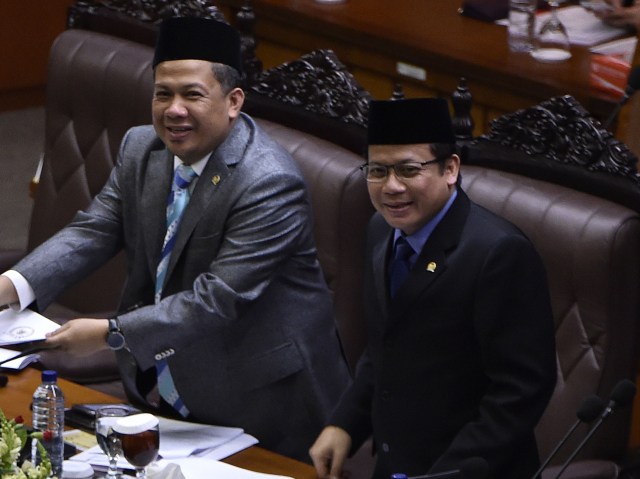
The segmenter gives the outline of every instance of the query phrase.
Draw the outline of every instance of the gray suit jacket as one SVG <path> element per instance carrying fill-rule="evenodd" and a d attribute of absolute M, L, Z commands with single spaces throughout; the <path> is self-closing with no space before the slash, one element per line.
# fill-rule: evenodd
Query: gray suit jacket
<path fill-rule="evenodd" d="M 151 370 L 159 357 L 166 356 L 177 390 L 196 421 L 241 427 L 258 438 L 264 447 L 308 461 L 307 451 L 349 379 L 336 332 L 329 293 L 318 262 L 313 238 L 311 210 L 302 176 L 290 155 L 259 129 L 247 115 L 240 116 L 226 141 L 213 153 L 196 184 L 182 221 L 160 304 L 153 304 L 155 274 L 165 230 L 165 209 L 173 172 L 173 158 L 150 126 L 132 128 L 124 137 L 116 164 L 107 183 L 86 211 L 77 213 L 74 221 L 15 267 L 35 289 L 38 309 L 43 309 L 63 291 L 124 248 L 128 261 L 128 275 L 121 299 L 119 318 L 129 349 L 117 355 L 128 396 L 136 403 L 146 403 L 138 382 L 141 372 Z"/>

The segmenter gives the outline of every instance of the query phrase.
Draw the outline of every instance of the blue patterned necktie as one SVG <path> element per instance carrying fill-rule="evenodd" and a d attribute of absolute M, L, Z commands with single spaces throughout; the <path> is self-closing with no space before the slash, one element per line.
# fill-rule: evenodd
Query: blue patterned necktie
<path fill-rule="evenodd" d="M 409 244 L 404 237 L 400 236 L 396 241 L 394 250 L 394 254 L 391 260 L 389 271 L 389 284 L 391 297 L 394 297 L 397 291 L 404 281 L 405 281 L 411 267 L 410 261 L 410 257 L 415 253 L 413 249 Z"/>
<path fill-rule="evenodd" d="M 160 300 L 165 281 L 168 264 L 175 242 L 182 215 L 190 198 L 189 185 L 198 176 L 189 165 L 182 164 L 176 169 L 171 193 L 168 198 L 167 209 L 167 229 L 162 250 L 161 259 L 157 268 L 156 277 L 155 300 L 156 305 Z M 157 383 L 159 395 L 169 404 L 184 417 L 188 416 L 189 412 L 179 396 L 171 375 L 166 358 L 162 358 L 156 362 Z"/>
<path fill-rule="evenodd" d="M 171 255 L 176 239 L 178 230 L 182 216 L 190 197 L 188 186 L 198 176 L 189 165 L 181 164 L 176 170 L 174 176 L 174 180 L 171 193 L 168 198 L 166 213 L 167 221 L 167 228 L 162 249 L 161 258 L 156 271 L 155 301 L 156 305 L 160 301 L 163 288 L 165 283 L 168 266 Z"/>

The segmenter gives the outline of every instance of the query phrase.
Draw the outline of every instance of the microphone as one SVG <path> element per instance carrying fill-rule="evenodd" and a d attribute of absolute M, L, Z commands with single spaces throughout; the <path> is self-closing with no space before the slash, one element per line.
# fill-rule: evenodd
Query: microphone
<path fill-rule="evenodd" d="M 542 472 L 582 422 L 588 423 L 594 420 L 601 415 L 605 408 L 605 403 L 601 398 L 595 395 L 592 395 L 583 400 L 576 414 L 578 419 L 571 427 L 565 435 L 555 447 L 532 477 L 532 479 L 535 479 L 539 478 Z"/>
<path fill-rule="evenodd" d="M 575 457 L 582 449 L 605 420 L 613 414 L 618 408 L 627 406 L 631 403 L 636 393 L 636 385 L 631 381 L 627 379 L 623 379 L 613 389 L 609 402 L 596 423 L 589 431 L 585 437 L 568 458 L 562 466 L 560 470 L 556 475 L 554 479 L 558 479 Z"/>
<path fill-rule="evenodd" d="M 637 66 L 631 70 L 627 82 L 627 86 L 625 89 L 623 97 L 618 101 L 614 109 L 603 125 L 605 129 L 609 128 L 617 116 L 621 108 L 631 97 L 640 87 L 640 66 Z"/>
<path fill-rule="evenodd" d="M 470 457 L 460 462 L 458 468 L 452 470 L 416 476 L 408 476 L 402 473 L 396 473 L 391 476 L 392 479 L 484 479 L 488 476 L 489 468 L 487 461 L 480 457 Z"/>

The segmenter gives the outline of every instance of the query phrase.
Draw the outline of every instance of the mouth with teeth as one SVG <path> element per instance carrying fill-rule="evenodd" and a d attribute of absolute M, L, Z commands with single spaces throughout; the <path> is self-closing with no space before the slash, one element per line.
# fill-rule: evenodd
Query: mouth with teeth
<path fill-rule="evenodd" d="M 191 127 L 183 126 L 184 127 L 179 126 L 175 126 L 171 127 L 167 126 L 166 128 L 170 136 L 171 140 L 179 140 L 184 138 L 188 133 L 192 131 Z"/>

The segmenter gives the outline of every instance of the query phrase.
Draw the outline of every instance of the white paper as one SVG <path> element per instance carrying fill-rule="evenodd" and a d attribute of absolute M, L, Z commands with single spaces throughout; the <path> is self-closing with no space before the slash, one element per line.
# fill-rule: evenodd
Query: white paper
<path fill-rule="evenodd" d="M 611 26 L 606 24 L 592 13 L 580 6 L 571 6 L 558 9 L 558 17 L 567 30 L 569 38 L 571 44 L 591 46 L 625 35 L 629 32 L 625 29 Z M 536 17 L 537 29 L 549 18 L 550 14 L 546 12 Z"/>
<path fill-rule="evenodd" d="M 571 44 L 589 46 L 596 45 L 628 34 L 627 30 L 623 28 L 615 27 L 606 24 L 592 13 L 580 6 L 570 6 L 558 9 L 558 17 L 565 27 Z M 536 15 L 536 22 L 535 31 L 538 32 L 543 24 L 550 18 L 550 12 L 541 12 Z M 495 22 L 501 25 L 508 25 L 508 19 L 502 19 Z"/>
<path fill-rule="evenodd" d="M 613 56 L 617 57 L 630 64 L 632 62 L 635 52 L 638 39 L 634 36 L 605 43 L 592 48 L 589 50 L 594 53 Z"/>
<path fill-rule="evenodd" d="M 17 312 L 10 308 L 0 311 L 0 345 L 11 345 L 34 341 L 44 340 L 46 333 L 52 332 L 60 327 L 58 324 L 41 315 L 30 310 L 25 310 Z"/>
<path fill-rule="evenodd" d="M 233 439 L 242 435 L 244 431 L 240 428 L 222 427 L 181 421 L 160 417 L 159 429 L 160 431 L 160 456 L 164 458 L 187 457 L 195 453 L 213 449 Z"/>
<path fill-rule="evenodd" d="M 0 367 L 0 368 L 5 369 L 20 370 L 39 359 L 39 355 L 36 353 L 24 356 L 11 361 L 4 362 Z M 10 358 L 17 356 L 21 354 L 21 352 L 4 348 L 0 348 L 0 362 L 4 361 Z"/>
<path fill-rule="evenodd" d="M 244 433 L 241 428 L 237 428 L 207 425 L 192 423 L 159 417 L 160 443 L 160 457 L 170 462 L 190 456 L 205 460 L 220 460 L 258 443 L 257 439 L 250 435 Z M 88 463 L 96 467 L 108 467 L 108 459 L 99 446 L 95 446 L 72 457 L 72 459 Z M 118 460 L 118 467 L 122 469 L 131 470 L 135 469 L 123 457 Z"/>
<path fill-rule="evenodd" d="M 291 477 L 256 472 L 240 468 L 236 466 L 213 460 L 198 458 L 184 458 L 165 462 L 178 464 L 185 479 L 209 479 L 213 478 L 236 479 L 294 479 Z M 163 460 L 159 464 L 163 466 Z"/>

